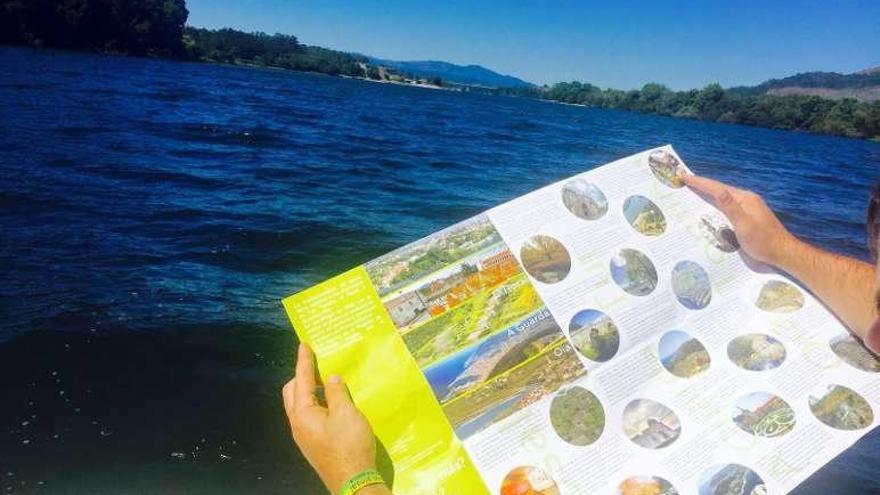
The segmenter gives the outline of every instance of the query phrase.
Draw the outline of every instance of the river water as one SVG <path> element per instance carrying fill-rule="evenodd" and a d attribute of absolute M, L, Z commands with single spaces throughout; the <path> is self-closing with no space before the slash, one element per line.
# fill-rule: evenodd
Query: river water
<path fill-rule="evenodd" d="M 319 483 L 290 442 L 279 398 L 279 387 L 290 375 L 295 341 L 279 301 L 281 297 L 537 187 L 649 147 L 671 143 L 694 171 L 761 192 L 794 232 L 823 247 L 867 259 L 862 218 L 868 191 L 880 173 L 880 143 L 553 104 L 530 100 L 429 90 L 282 71 L 0 47 L 0 366 L 0 493 L 320 493 Z M 880 434 L 872 434 L 803 485 L 798 493 L 880 492 Z"/>

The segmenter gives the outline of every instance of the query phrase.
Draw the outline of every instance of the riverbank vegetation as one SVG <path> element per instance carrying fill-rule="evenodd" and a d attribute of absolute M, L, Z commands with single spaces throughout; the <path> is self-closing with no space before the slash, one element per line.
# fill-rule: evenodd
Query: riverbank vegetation
<path fill-rule="evenodd" d="M 716 122 L 741 124 L 780 129 L 797 130 L 851 137 L 868 138 L 880 138 L 880 102 L 862 102 L 848 98 L 835 100 L 813 95 L 795 95 L 779 96 L 764 94 L 753 95 L 737 90 L 726 90 L 716 83 L 699 90 L 673 91 L 662 85 L 653 83 L 646 84 L 639 90 L 626 91 L 611 89 L 603 89 L 587 83 L 575 82 L 564 82 L 540 88 L 531 88 L 500 90 L 504 94 L 542 99 L 599 108 L 619 109 Z"/>
<path fill-rule="evenodd" d="M 396 82 L 438 86 L 447 82 L 434 78 L 427 79 L 376 66 L 366 56 L 301 44 L 295 36 L 279 34 L 247 33 L 231 29 L 212 30 L 185 26 L 188 13 L 184 0 L 0 0 L 0 44 L 23 44 L 36 46 L 273 67 Z M 880 81 L 880 72 L 849 75 L 816 73 L 769 81 L 753 88 L 723 88 L 717 84 L 687 91 L 673 91 L 660 84 L 650 83 L 637 90 L 602 89 L 589 83 L 565 82 L 543 87 L 491 88 L 456 85 L 463 89 L 541 99 L 592 107 L 617 109 L 717 122 L 814 132 L 850 137 L 880 139 L 880 101 L 860 102 L 851 98 L 832 99 L 808 94 L 775 95 L 766 93 L 780 84 L 813 87 L 828 85 L 834 88 L 871 85 Z"/>
<path fill-rule="evenodd" d="M 279 34 L 270 35 L 265 33 L 247 33 L 231 29 L 214 30 L 186 27 L 183 34 L 183 41 L 187 58 L 200 61 L 244 64 L 323 73 L 334 75 L 365 76 L 364 66 L 367 61 L 366 57 L 328 49 L 300 44 L 295 36 Z"/>
<path fill-rule="evenodd" d="M 79 50 L 167 57 L 180 57 L 185 54 L 181 36 L 189 13 L 183 0 L 0 0 L 0 44 L 18 44 Z"/>

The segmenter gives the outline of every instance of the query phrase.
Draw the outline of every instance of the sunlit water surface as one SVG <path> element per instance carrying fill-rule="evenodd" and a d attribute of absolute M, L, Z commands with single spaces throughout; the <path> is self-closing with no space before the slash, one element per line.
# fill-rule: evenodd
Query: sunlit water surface
<path fill-rule="evenodd" d="M 863 210 L 870 184 L 880 175 L 880 145 L 871 142 L 559 105 L 527 100 L 436 91 L 269 70 L 0 48 L 0 310 L 0 493 L 320 493 L 319 484 L 289 440 L 279 398 L 279 387 L 290 375 L 294 340 L 278 299 L 431 232 L 548 183 L 652 146 L 671 143 L 696 172 L 760 191 L 796 233 L 824 247 L 864 258 Z M 804 485 L 799 493 L 880 492 L 880 436 L 875 433 Z"/>

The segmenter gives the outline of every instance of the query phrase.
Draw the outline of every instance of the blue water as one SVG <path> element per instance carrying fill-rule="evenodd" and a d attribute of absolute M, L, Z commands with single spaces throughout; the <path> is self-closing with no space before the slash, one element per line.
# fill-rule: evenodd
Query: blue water
<path fill-rule="evenodd" d="M 164 493 L 314 493 L 320 485 L 289 442 L 277 390 L 291 372 L 293 340 L 279 298 L 534 188 L 649 147 L 671 142 L 694 171 L 760 191 L 794 232 L 826 248 L 865 258 L 863 210 L 869 188 L 880 173 L 880 143 L 567 106 L 518 99 L 427 90 L 289 72 L 0 47 L 0 353 L 0 489 L 10 493 Z M 875 434 L 806 487 L 880 488 L 876 459 L 880 439 Z"/>
<path fill-rule="evenodd" d="M 439 361 L 423 369 L 423 374 L 430 385 L 435 396 L 440 400 L 446 399 L 450 391 L 449 388 L 462 374 L 472 362 L 472 358 L 476 355 L 478 350 L 482 347 L 482 343 L 477 343 Z M 498 340 L 506 335 L 506 329 L 492 337 L 492 340 Z M 459 383 L 459 385 L 472 385 L 476 377 L 472 377 L 470 381 L 465 384 Z"/>

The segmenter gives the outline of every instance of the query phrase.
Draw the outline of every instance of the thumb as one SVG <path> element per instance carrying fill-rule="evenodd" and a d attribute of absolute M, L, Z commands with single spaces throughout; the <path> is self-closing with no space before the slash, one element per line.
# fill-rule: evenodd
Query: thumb
<path fill-rule="evenodd" d="M 747 214 L 733 193 L 729 190 L 725 189 L 717 196 L 716 205 L 730 220 L 733 224 L 734 228 L 739 224 L 746 219 Z"/>
<path fill-rule="evenodd" d="M 337 375 L 330 375 L 327 380 L 324 387 L 325 396 L 328 409 L 331 414 L 337 411 L 355 407 L 350 396 L 347 385 L 343 382 L 341 376 Z"/>

